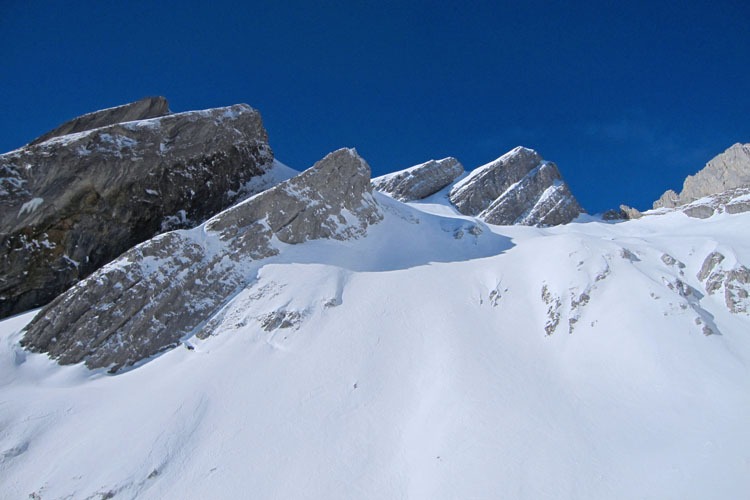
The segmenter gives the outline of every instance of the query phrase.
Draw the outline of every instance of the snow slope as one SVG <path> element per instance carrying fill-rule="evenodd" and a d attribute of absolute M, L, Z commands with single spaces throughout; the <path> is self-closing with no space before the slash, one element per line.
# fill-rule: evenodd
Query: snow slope
<path fill-rule="evenodd" d="M 408 205 L 377 194 L 386 216 L 364 239 L 344 242 L 321 240 L 284 248 L 280 256 L 260 261 L 256 280 L 216 317 L 213 337 L 185 339 L 185 344 L 116 376 L 78 366 L 61 367 L 42 356 L 20 350 L 18 332 L 34 312 L 0 322 L 0 498 L 263 498 L 380 499 L 489 498 L 742 498 L 750 489 L 750 315 L 729 313 L 721 294 L 708 294 L 696 276 L 706 256 L 717 249 L 727 256 L 726 265 L 750 264 L 750 214 L 719 214 L 701 221 L 678 212 L 615 224 L 592 219 L 553 228 L 491 226 L 458 214 L 438 196 Z M 705 324 L 715 327 L 715 335 L 703 335 Z"/>

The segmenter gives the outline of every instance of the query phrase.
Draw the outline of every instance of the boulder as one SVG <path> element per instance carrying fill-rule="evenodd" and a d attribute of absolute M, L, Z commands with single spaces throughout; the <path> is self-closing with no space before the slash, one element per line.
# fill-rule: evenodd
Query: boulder
<path fill-rule="evenodd" d="M 383 217 L 372 194 L 369 165 L 352 149 L 342 149 L 332 153 L 301 174 L 228 209 L 192 230 L 169 231 L 135 247 L 62 294 L 42 310 L 26 328 L 22 344 L 31 351 L 45 352 L 63 364 L 83 362 L 90 368 L 108 367 L 113 372 L 176 345 L 182 337 L 194 333 L 202 336 L 201 327 L 235 293 L 255 277 L 254 261 L 279 254 L 280 244 L 297 244 L 320 238 L 347 240 L 365 235 L 368 226 L 379 222 Z"/>
<path fill-rule="evenodd" d="M 168 229 L 195 226 L 243 197 L 266 187 L 262 181 L 274 162 L 260 113 L 242 104 L 223 108 L 166 115 L 161 117 L 110 125 L 52 138 L 0 156 L 0 318 L 44 305 L 72 285 L 136 244 Z"/>
<path fill-rule="evenodd" d="M 404 202 L 423 199 L 436 193 L 450 184 L 464 172 L 464 168 L 457 159 L 450 157 L 439 160 L 433 160 L 399 171 L 387 174 L 373 179 L 372 184 L 375 189 L 391 196 L 396 199 Z"/>
<path fill-rule="evenodd" d="M 491 224 L 508 225 L 515 224 L 541 226 L 548 226 L 568 223 L 584 212 L 563 180 L 555 163 L 545 161 L 536 151 L 522 147 L 517 147 L 494 161 L 478 168 L 454 186 L 449 195 L 450 200 L 462 214 L 476 216 Z"/>

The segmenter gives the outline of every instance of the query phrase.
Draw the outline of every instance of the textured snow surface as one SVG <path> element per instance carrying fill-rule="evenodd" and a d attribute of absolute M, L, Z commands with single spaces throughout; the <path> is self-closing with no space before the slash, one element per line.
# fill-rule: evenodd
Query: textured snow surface
<path fill-rule="evenodd" d="M 114 377 L 79 366 L 60 367 L 44 356 L 19 349 L 20 330 L 34 312 L 0 322 L 0 498 L 134 498 L 481 499 L 744 498 L 750 490 L 750 315 L 729 313 L 721 294 L 708 294 L 696 276 L 708 254 L 717 250 L 727 257 L 722 265 L 750 264 L 750 214 L 718 215 L 704 221 L 677 212 L 615 224 L 582 217 L 582 222 L 552 228 L 496 227 L 457 214 L 441 194 L 408 206 L 376 193 L 387 217 L 359 241 L 313 241 L 283 248 L 280 256 L 259 261 L 256 278 L 213 319 L 213 335 L 204 340 L 188 337 L 181 346 Z M 702 333 L 707 322 L 717 329 L 713 336 Z"/>

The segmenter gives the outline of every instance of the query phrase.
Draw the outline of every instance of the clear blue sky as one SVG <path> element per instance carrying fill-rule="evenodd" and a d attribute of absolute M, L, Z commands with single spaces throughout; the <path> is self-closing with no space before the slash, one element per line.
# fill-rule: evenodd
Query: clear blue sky
<path fill-rule="evenodd" d="M 334 148 L 355 146 L 378 175 L 433 158 L 455 156 L 470 170 L 521 144 L 538 150 L 545 158 L 556 162 L 582 205 L 592 213 L 625 203 L 644 209 L 667 188 L 679 189 L 683 179 L 735 142 L 750 142 L 750 1 L 681 2 L 367 2 L 361 1 L 323 2 L 39 2 L 4 0 L 0 22 L 0 151 L 15 149 L 73 116 L 153 95 L 166 95 L 174 112 L 246 102 L 261 111 L 277 158 L 296 168 L 305 169 Z"/>

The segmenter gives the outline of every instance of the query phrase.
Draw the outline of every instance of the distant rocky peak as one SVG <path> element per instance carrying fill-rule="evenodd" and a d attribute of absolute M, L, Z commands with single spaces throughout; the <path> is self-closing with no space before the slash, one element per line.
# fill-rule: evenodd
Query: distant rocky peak
<path fill-rule="evenodd" d="M 519 146 L 495 160 L 476 169 L 454 186 L 449 195 L 450 200 L 461 213 L 478 217 L 492 224 L 509 225 L 514 224 L 543 226 L 568 223 L 584 211 L 573 196 L 555 164 L 544 160 L 540 154 L 531 149 Z"/>
<path fill-rule="evenodd" d="M 404 202 L 423 199 L 436 193 L 450 184 L 464 172 L 464 168 L 456 158 L 449 157 L 439 160 L 430 160 L 424 163 L 372 179 L 372 184 L 376 190 L 387 194 L 396 199 Z"/>
<path fill-rule="evenodd" d="M 678 194 L 672 190 L 668 190 L 653 204 L 653 208 L 673 208 L 687 204 L 709 195 L 719 194 L 735 188 L 750 187 L 750 144 L 736 143 L 722 153 L 710 160 L 705 167 L 694 175 L 688 176 L 684 181 L 682 191 Z"/>
<path fill-rule="evenodd" d="M 165 97 L 158 96 L 156 97 L 147 97 L 138 101 L 89 113 L 83 115 L 66 122 L 29 143 L 29 145 L 35 145 L 56 137 L 91 130 L 97 128 L 121 123 L 158 117 L 170 114 L 168 102 Z"/>

